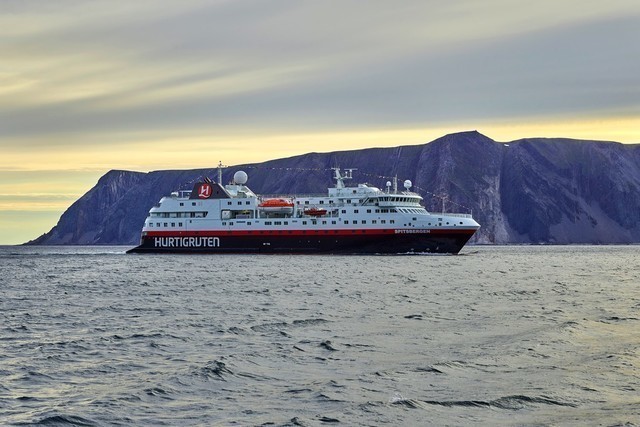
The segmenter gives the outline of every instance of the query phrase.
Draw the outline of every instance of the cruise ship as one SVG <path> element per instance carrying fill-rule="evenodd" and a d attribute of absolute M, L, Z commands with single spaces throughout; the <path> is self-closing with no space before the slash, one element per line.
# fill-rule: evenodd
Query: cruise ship
<path fill-rule="evenodd" d="M 250 253 L 263 254 L 282 253 L 309 254 L 387 254 L 458 253 L 480 226 L 468 213 L 431 213 L 426 210 L 421 195 L 411 191 L 412 183 L 408 180 L 404 181 L 404 190 L 399 191 L 397 178 L 387 182 L 384 191 L 369 184 L 346 185 L 345 181 L 352 179 L 354 169 L 332 168 L 336 185 L 323 195 L 259 196 L 247 187 L 248 175 L 243 171 L 235 172 L 232 183 L 222 186 L 222 167 L 218 167 L 218 182 L 205 177 L 194 185 L 192 191 L 177 191 L 161 199 L 158 204 L 151 208 L 143 226 L 140 244 L 127 253 Z"/>

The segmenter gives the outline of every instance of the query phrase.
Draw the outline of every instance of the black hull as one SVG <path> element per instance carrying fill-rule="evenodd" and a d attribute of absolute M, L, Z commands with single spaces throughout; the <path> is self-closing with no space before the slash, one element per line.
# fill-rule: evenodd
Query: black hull
<path fill-rule="evenodd" d="M 360 235 L 355 232 L 351 235 L 318 234 L 314 235 L 295 235 L 279 234 L 266 236 L 257 234 L 227 235 L 223 232 L 218 234 L 221 237 L 186 237 L 182 234 L 173 237 L 145 236 L 140 246 L 127 251 L 127 253 L 166 253 L 239 254 L 243 253 L 260 254 L 393 254 L 428 253 L 457 254 L 476 231 L 472 229 L 466 230 L 458 229 L 456 230 L 433 230 L 427 233 L 406 233 L 398 232 L 379 235 L 368 233 Z"/>

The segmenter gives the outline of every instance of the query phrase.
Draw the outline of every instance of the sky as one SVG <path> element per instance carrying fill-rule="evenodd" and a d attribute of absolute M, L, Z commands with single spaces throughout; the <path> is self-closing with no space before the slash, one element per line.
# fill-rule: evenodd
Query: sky
<path fill-rule="evenodd" d="M 640 143 L 640 2 L 636 0 L 538 0 L 532 3 L 509 0 L 405 0 L 401 1 L 355 0 L 207 0 L 107 0 L 0 0 L 0 244 L 19 244 L 48 231 L 71 204 L 94 185 L 110 169 L 149 170 L 212 167 L 220 161 L 228 165 L 261 161 L 305 153 L 425 143 L 451 132 L 477 130 L 499 142 L 528 137 L 564 137 Z"/>

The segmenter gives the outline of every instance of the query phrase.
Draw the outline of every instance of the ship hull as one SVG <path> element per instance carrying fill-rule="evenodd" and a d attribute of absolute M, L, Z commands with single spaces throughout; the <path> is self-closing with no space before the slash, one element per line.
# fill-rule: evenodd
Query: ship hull
<path fill-rule="evenodd" d="M 432 253 L 457 254 L 476 231 L 476 229 L 458 229 L 420 230 L 410 229 L 364 230 L 282 231 L 269 231 L 233 232 L 229 231 L 205 232 L 166 232 L 150 233 L 143 237 L 140 245 L 128 251 L 128 253 L 211 253 L 298 254 L 387 254 Z"/>

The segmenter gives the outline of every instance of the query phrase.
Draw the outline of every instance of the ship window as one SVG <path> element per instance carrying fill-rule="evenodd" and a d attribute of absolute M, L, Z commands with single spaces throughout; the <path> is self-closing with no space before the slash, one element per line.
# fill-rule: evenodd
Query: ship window
<path fill-rule="evenodd" d="M 252 223 L 251 222 L 247 222 L 247 225 L 251 225 Z"/>
<path fill-rule="evenodd" d="M 362 224 L 366 224 L 366 220 L 362 220 L 361 222 Z"/>
<path fill-rule="evenodd" d="M 342 210 L 341 213 L 346 214 L 346 210 Z"/>
<path fill-rule="evenodd" d="M 160 223 L 156 223 L 157 225 L 155 226 L 159 227 L 162 225 Z"/>
<path fill-rule="evenodd" d="M 149 225 L 149 227 L 153 227 L 153 223 L 149 223 L 148 227 Z"/>
<path fill-rule="evenodd" d="M 367 213 L 372 213 L 371 209 L 367 209 Z"/>
<path fill-rule="evenodd" d="M 329 204 L 333 204 L 333 200 L 329 200 Z"/>
<path fill-rule="evenodd" d="M 325 201 L 321 200 L 320 199 L 319 204 L 324 204 L 324 202 Z"/>
<path fill-rule="evenodd" d="M 460 221 L 460 225 L 463 225 L 463 223 L 464 222 Z"/>
<path fill-rule="evenodd" d="M 304 225 L 307 225 L 307 221 L 302 221 L 303 226 Z"/>
<path fill-rule="evenodd" d="M 415 221 L 418 219 L 415 217 L 411 219 L 414 221 Z"/>
<path fill-rule="evenodd" d="M 288 221 L 284 221 L 284 225 L 288 225 Z"/>
<path fill-rule="evenodd" d="M 265 223 L 263 224 L 268 225 L 272 225 L 272 222 L 270 221 L 265 221 Z"/>
<path fill-rule="evenodd" d="M 242 201 L 238 201 L 237 204 L 237 205 L 241 205 L 242 203 Z"/>
<path fill-rule="evenodd" d="M 245 204 L 248 205 L 250 204 L 250 201 L 246 201 Z"/>
<path fill-rule="evenodd" d="M 447 225 L 449 225 L 449 222 L 446 222 Z"/>
<path fill-rule="evenodd" d="M 168 223 L 164 223 L 164 227 L 168 227 Z"/>
<path fill-rule="evenodd" d="M 312 220 L 312 225 L 317 225 L 317 220 Z"/>
<path fill-rule="evenodd" d="M 347 198 L 346 203 L 350 204 L 352 202 L 350 201 L 352 200 L 348 199 Z"/>
<path fill-rule="evenodd" d="M 305 200 L 305 205 L 308 205 L 309 203 L 308 199 L 306 202 Z"/>
<path fill-rule="evenodd" d="M 355 221 L 354 219 L 353 224 L 357 224 L 358 223 L 356 219 Z"/>
<path fill-rule="evenodd" d="M 349 224 L 349 222 L 350 221 L 346 220 L 345 219 L 344 224 Z"/>
<path fill-rule="evenodd" d="M 224 222 L 223 220 L 222 225 L 225 226 L 226 224 L 225 220 Z"/>
<path fill-rule="evenodd" d="M 181 206 L 184 206 L 184 203 L 182 202 L 181 201 L 179 205 Z"/>
<path fill-rule="evenodd" d="M 322 224 L 327 224 L 327 222 L 328 221 L 324 220 L 323 219 Z"/>
<path fill-rule="evenodd" d="M 386 220 L 381 220 L 381 224 L 386 224 Z"/>
<path fill-rule="evenodd" d="M 356 209 L 355 208 L 354 213 L 359 213 L 359 211 L 360 210 Z"/>
<path fill-rule="evenodd" d="M 192 206 L 196 206 L 196 202 L 192 202 Z"/>
<path fill-rule="evenodd" d="M 353 190 L 353 194 L 356 194 L 356 190 Z"/>
<path fill-rule="evenodd" d="M 380 213 L 380 209 L 376 209 L 375 212 L 376 213 Z"/>
<path fill-rule="evenodd" d="M 393 224 L 396 222 L 394 220 L 390 220 L 390 223 Z"/>
<path fill-rule="evenodd" d="M 372 224 L 377 224 L 377 220 L 372 220 Z"/>
<path fill-rule="evenodd" d="M 182 221 L 181 223 L 180 221 L 178 224 L 179 227 L 182 227 L 183 225 Z"/>
<path fill-rule="evenodd" d="M 335 225 L 336 223 L 335 219 L 334 221 L 333 219 L 331 223 Z"/>
<path fill-rule="evenodd" d="M 282 222 L 280 221 L 276 221 L 275 220 L 274 225 L 282 225 Z"/>

